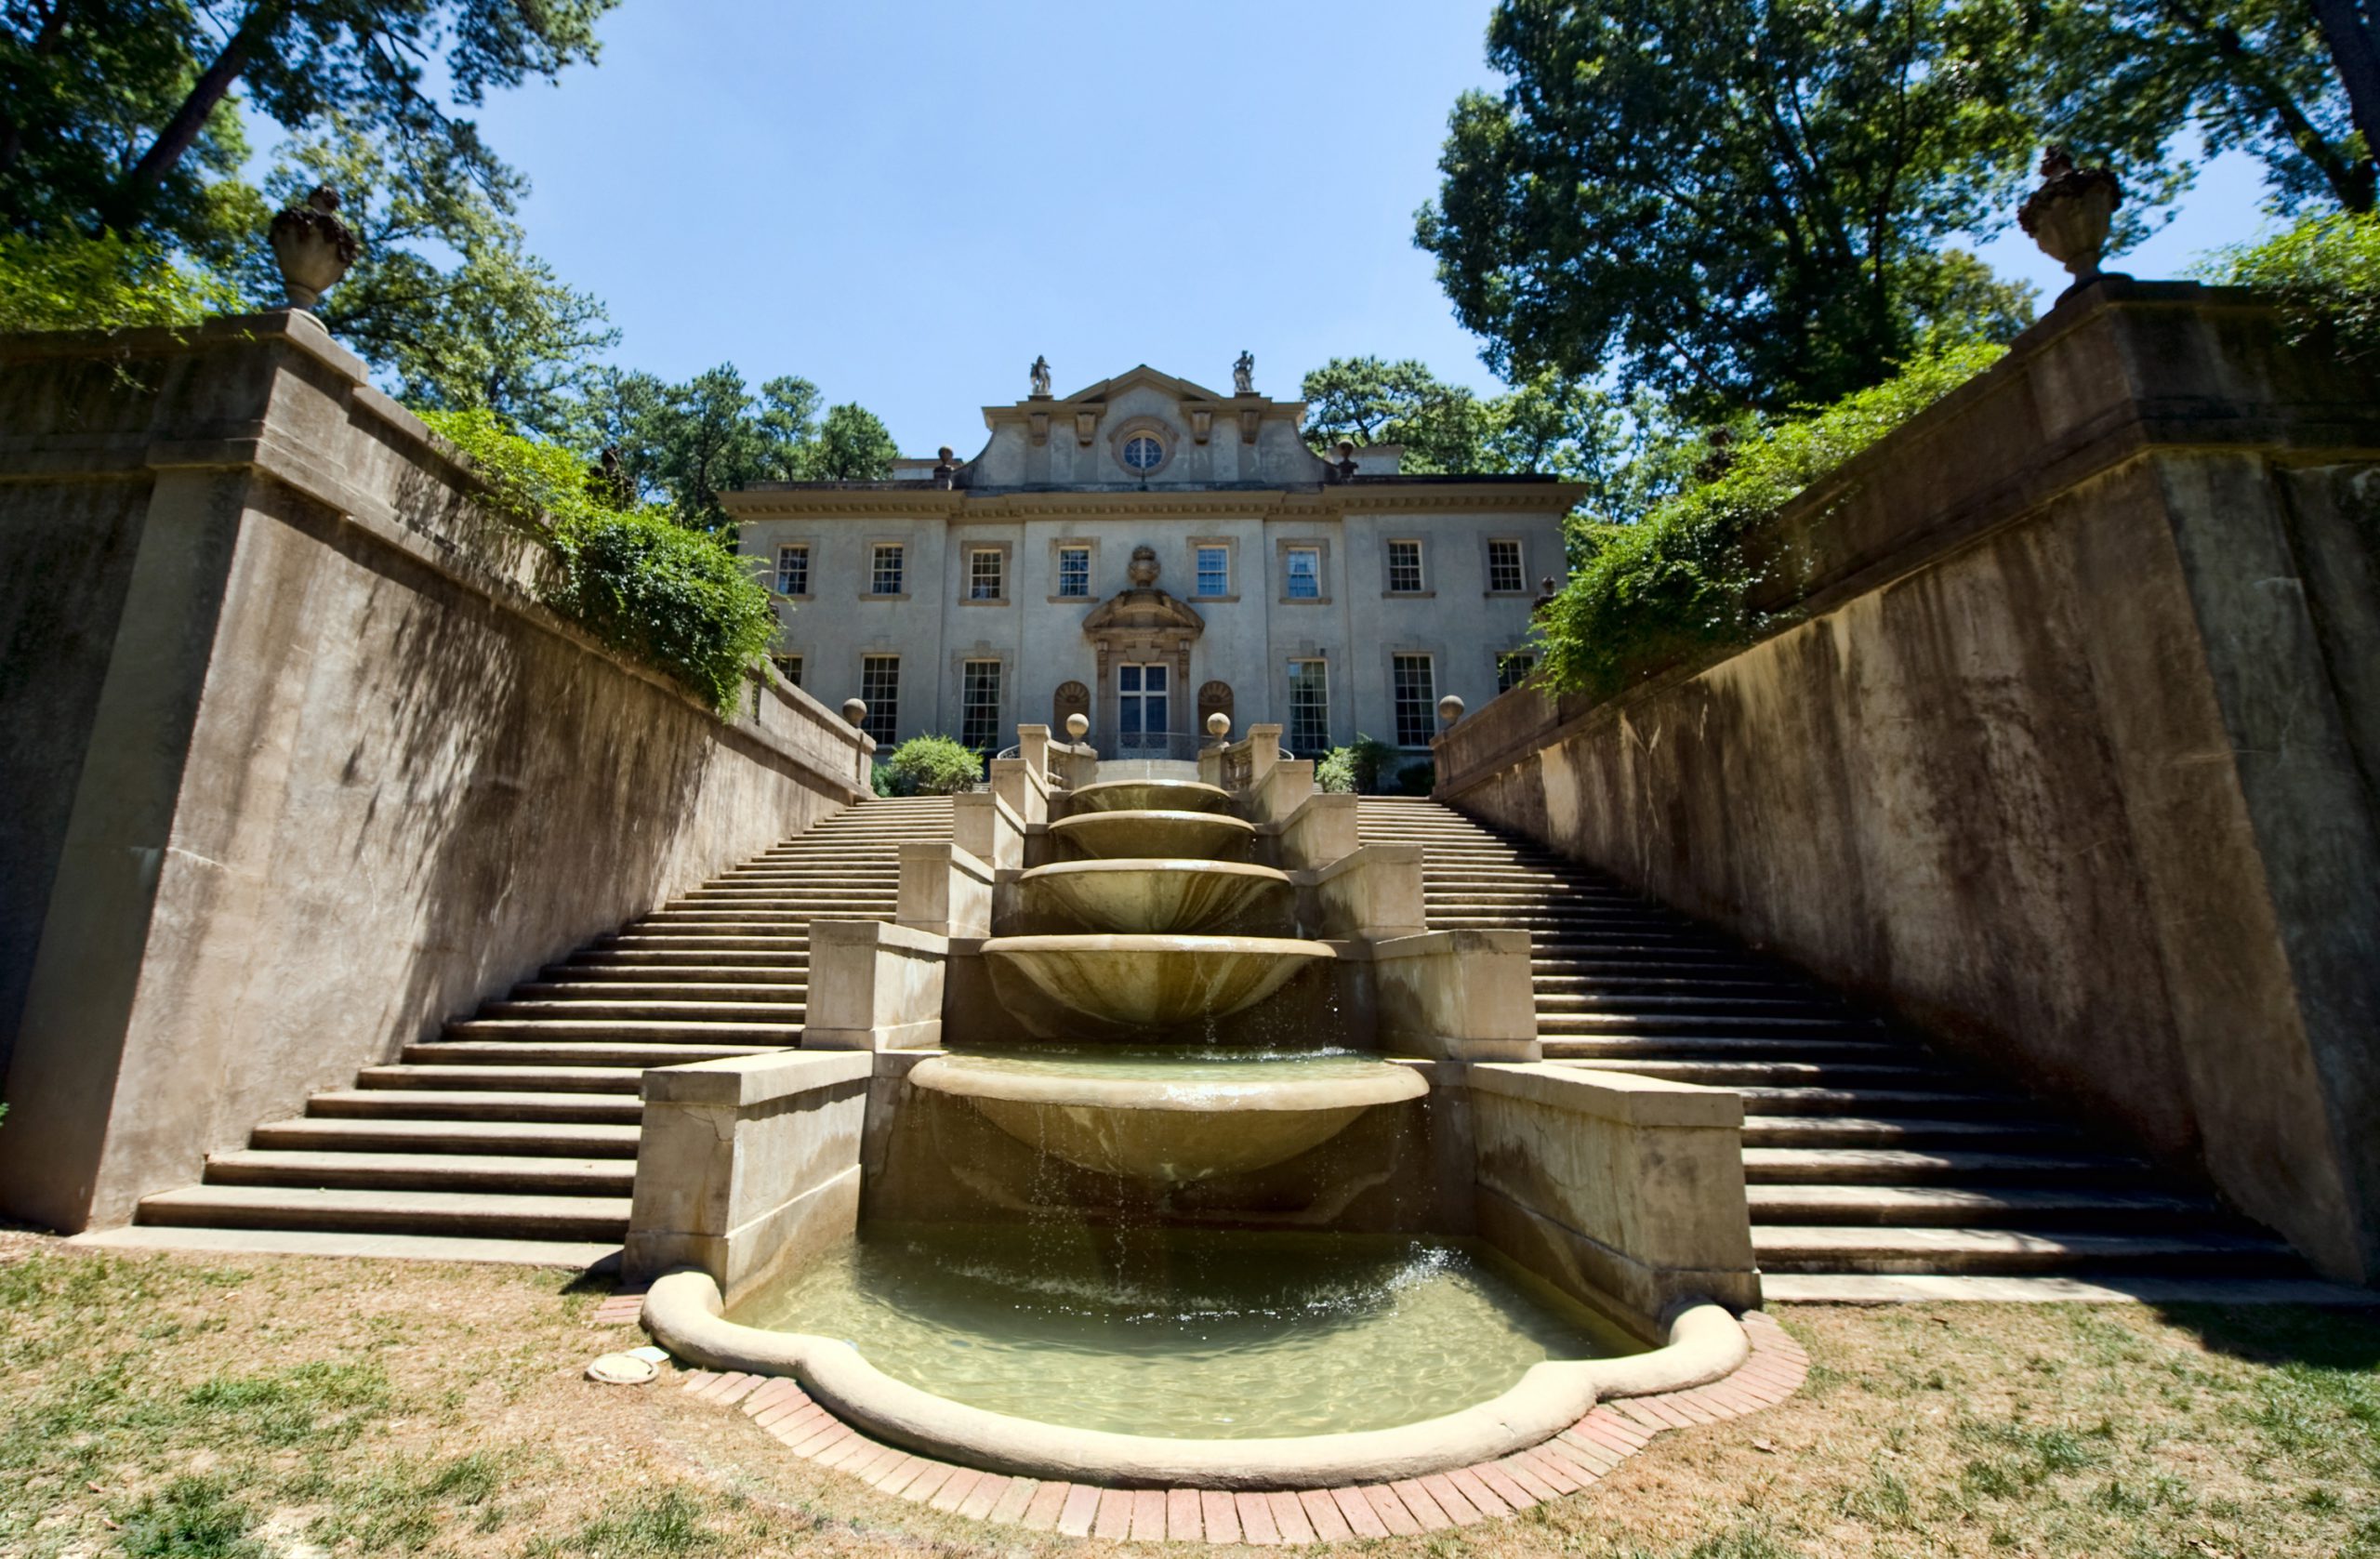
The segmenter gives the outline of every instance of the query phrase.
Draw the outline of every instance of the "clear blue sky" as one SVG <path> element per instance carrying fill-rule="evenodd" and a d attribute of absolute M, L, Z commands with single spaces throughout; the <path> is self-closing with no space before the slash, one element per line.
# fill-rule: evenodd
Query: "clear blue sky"
<path fill-rule="evenodd" d="M 1255 352 L 1260 390 L 1292 397 L 1298 375 L 1333 354 L 1412 356 L 1483 390 L 1495 387 L 1411 240 L 1411 213 L 1432 194 L 1447 112 L 1461 89 L 1498 85 L 1482 59 L 1488 0 L 1218 0 L 1195 7 L 932 2 L 829 7 L 774 0 L 628 0 L 602 24 L 602 63 L 491 100 L 480 119 L 492 144 L 534 180 L 524 217 L 533 249 L 608 304 L 624 335 L 615 358 L 675 379 L 730 360 L 752 381 L 791 371 L 884 416 L 906 454 L 981 445 L 981 405 L 1023 395 L 1030 359 L 1047 352 L 1062 393 L 1141 362 L 1223 389 L 1240 349 Z M 2234 157 L 2211 167 L 2173 227 L 2120 263 L 2142 275 L 2175 275 L 2192 253 L 2256 230 L 2255 169 Z M 1994 265 L 2056 290 L 2056 269 L 2017 234 L 1984 251 Z"/>

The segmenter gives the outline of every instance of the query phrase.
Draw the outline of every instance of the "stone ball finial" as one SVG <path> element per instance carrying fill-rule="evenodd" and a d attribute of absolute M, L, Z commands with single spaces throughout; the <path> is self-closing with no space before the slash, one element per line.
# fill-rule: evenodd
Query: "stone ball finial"
<path fill-rule="evenodd" d="M 1443 725 L 1450 729 L 1463 717 L 1466 707 L 1464 702 L 1460 696 L 1450 694 L 1439 698 L 1436 707 L 1439 718 Z"/>
<path fill-rule="evenodd" d="M 845 700 L 841 706 L 841 712 L 847 722 L 855 727 L 860 726 L 866 720 L 867 713 L 867 705 L 856 696 Z"/>
<path fill-rule="evenodd" d="M 1065 729 L 1070 739 L 1078 743 L 1088 732 L 1090 723 L 1086 716 L 1078 712 L 1068 716 L 1065 722 Z"/>
<path fill-rule="evenodd" d="M 1210 734 L 1219 739 L 1227 736 L 1230 731 L 1232 722 L 1230 717 L 1219 709 L 1209 716 L 1206 722 L 1206 727 Z"/>
<path fill-rule="evenodd" d="M 340 199 L 327 184 L 317 186 L 302 203 L 281 210 L 271 220 L 268 235 L 291 308 L 310 311 L 325 290 L 336 284 L 361 253 L 361 239 L 337 216 Z"/>
<path fill-rule="evenodd" d="M 2105 167 L 2078 168 L 2070 152 L 2061 145 L 2048 145 L 2039 168 L 2043 182 L 2029 196 L 2017 213 L 2019 225 L 2045 254 L 2067 268 L 2078 287 L 2100 276 L 2099 260 L 2111 227 L 2112 213 L 2122 203 L 2122 188 L 2115 175 Z"/>

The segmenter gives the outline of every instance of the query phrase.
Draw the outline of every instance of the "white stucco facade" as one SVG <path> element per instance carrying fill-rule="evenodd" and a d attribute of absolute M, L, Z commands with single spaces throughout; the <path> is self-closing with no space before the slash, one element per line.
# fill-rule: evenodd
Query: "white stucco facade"
<path fill-rule="evenodd" d="M 1057 721 L 1080 707 L 1104 755 L 1140 755 L 1168 732 L 1182 757 L 1213 707 L 1227 709 L 1236 728 L 1276 721 L 1298 756 L 1364 734 L 1412 747 L 1427 738 L 1415 704 L 1454 693 L 1475 707 L 1497 692 L 1500 658 L 1524 649 L 1540 580 L 1564 573 L 1562 520 L 1580 490 L 1546 478 L 1396 476 L 1394 450 L 1358 451 L 1350 472 L 1312 454 L 1298 430 L 1305 406 L 1250 393 L 1223 396 L 1143 366 L 1070 396 L 1041 395 L 985 409 L 989 441 L 967 461 L 906 461 L 890 482 L 774 484 L 726 495 L 745 551 L 781 585 L 779 652 L 808 691 L 829 704 L 867 697 L 879 741 L 937 732 L 1002 748 L 1019 722 Z"/>

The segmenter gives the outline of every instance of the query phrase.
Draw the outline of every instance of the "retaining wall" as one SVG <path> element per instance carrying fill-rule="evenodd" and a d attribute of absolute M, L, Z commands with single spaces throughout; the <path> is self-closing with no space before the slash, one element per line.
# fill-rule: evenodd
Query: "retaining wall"
<path fill-rule="evenodd" d="M 724 724 L 668 679 L 622 661 L 535 603 L 528 589 L 542 553 L 485 520 L 452 456 L 306 316 L 283 313 L 217 322 L 196 332 L 0 337 L 0 1059 L 9 1113 L 0 1130 L 0 1211 L 67 1230 L 125 1222 L 140 1195 L 197 1179 L 205 1152 L 240 1145 L 256 1121 L 289 1113 L 594 936 L 866 794 L 866 740 L 804 694 L 753 683 L 740 716 Z"/>
<path fill-rule="evenodd" d="M 2080 1114 L 2098 1134 L 2192 1169 L 2338 1276 L 2380 1277 L 2380 388 L 2315 346 L 2289 347 L 2269 310 L 2240 292 L 2106 280 L 2063 301 L 1997 365 L 1808 493 L 1751 543 L 1770 566 L 1762 603 L 1791 626 L 1714 664 L 1676 667 L 1602 705 L 1521 689 L 1474 712 L 1438 743 L 1439 799 L 1606 869 L 1658 898 L 1795 960 Z"/>

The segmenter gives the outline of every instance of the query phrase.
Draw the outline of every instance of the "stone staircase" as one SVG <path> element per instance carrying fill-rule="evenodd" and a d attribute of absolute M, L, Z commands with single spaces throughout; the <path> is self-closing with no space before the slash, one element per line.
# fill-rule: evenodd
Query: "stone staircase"
<path fill-rule="evenodd" d="M 895 916 L 900 843 L 952 838 L 954 805 L 947 797 L 869 800 L 787 840 L 608 936 L 601 937 L 430 1040 L 408 1045 L 395 1064 L 364 1067 L 352 1087 L 315 1094 L 302 1116 L 257 1126 L 246 1148 L 209 1156 L 203 1183 L 143 1198 L 128 1243 L 182 1247 L 430 1255 L 586 1265 L 615 1250 L 627 1231 L 641 1117 L 640 1082 L 643 1069 L 800 1045 L 813 918 L 891 920 Z"/>
<path fill-rule="evenodd" d="M 1611 878 L 1489 829 L 1435 801 L 1366 797 L 1358 803 L 1361 839 L 1424 846 L 1427 920 L 1432 929 L 1513 928 L 1529 931 L 1540 1033 L 1546 1059 L 1738 1090 L 1745 1105 L 1744 1158 L 1755 1250 L 1773 1300 L 1945 1297 L 1902 1280 L 1913 1278 L 2304 1277 L 2306 1267 L 2287 1246 L 2016 1092 L 1980 1079 L 1795 971 L 1631 892 Z M 2021 1285 L 2000 1282 L 1994 1297 L 2020 1297 Z"/>

